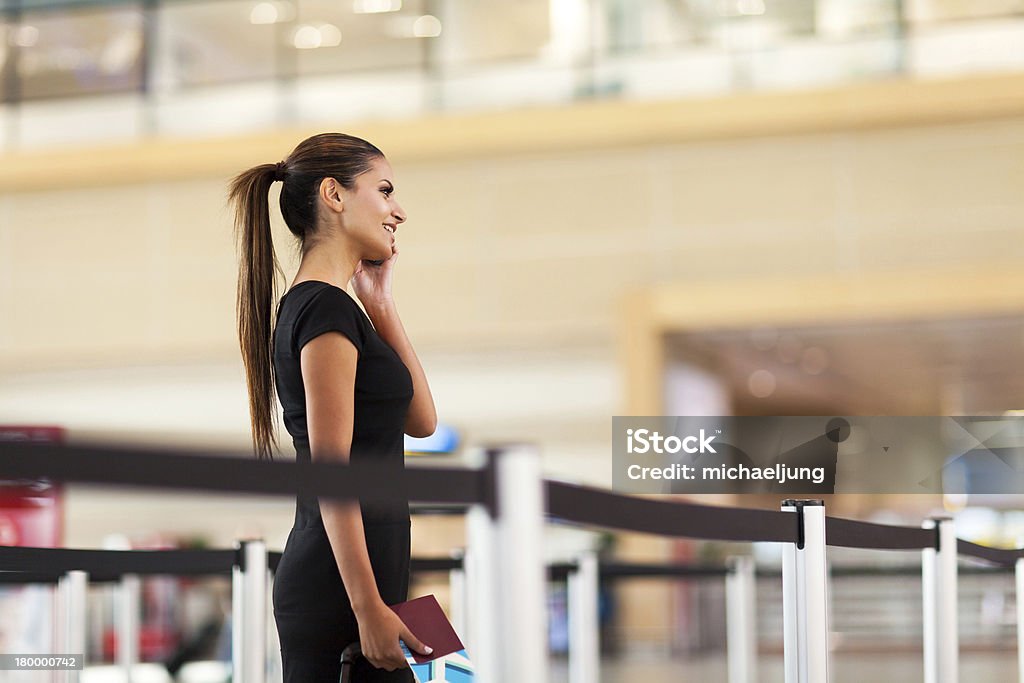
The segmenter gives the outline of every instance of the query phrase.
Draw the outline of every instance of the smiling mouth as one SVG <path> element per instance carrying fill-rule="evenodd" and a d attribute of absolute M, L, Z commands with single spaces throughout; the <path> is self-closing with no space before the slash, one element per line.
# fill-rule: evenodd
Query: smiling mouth
<path fill-rule="evenodd" d="M 387 231 L 393 235 L 394 235 L 396 231 L 396 227 L 387 224 L 383 224 L 383 228 Z"/>

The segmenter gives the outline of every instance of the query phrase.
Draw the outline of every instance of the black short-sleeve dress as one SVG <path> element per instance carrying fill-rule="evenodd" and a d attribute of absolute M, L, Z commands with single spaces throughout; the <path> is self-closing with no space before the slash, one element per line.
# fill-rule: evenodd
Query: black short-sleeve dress
<path fill-rule="evenodd" d="M 326 332 L 338 332 L 350 339 L 358 352 L 355 382 L 354 420 L 350 460 L 356 462 L 369 459 L 395 467 L 397 475 L 404 467 L 404 425 L 413 391 L 410 373 L 396 352 L 377 334 L 368 318 L 344 290 L 321 281 L 305 281 L 294 286 L 280 301 L 273 342 L 273 356 L 278 396 L 283 410 L 285 426 L 293 440 L 298 462 L 311 460 L 304 391 L 299 354 L 306 343 Z M 280 639 L 285 683 L 337 683 L 340 675 L 340 657 L 343 649 L 358 638 L 358 626 L 321 518 L 318 497 L 297 497 L 295 516 L 273 583 L 273 608 Z M 378 590 L 385 603 L 393 604 L 407 599 L 409 576 L 409 503 L 361 503 L 367 548 Z M 375 669 L 362 659 L 354 672 L 353 683 L 412 681 L 410 669 L 391 672 Z"/>

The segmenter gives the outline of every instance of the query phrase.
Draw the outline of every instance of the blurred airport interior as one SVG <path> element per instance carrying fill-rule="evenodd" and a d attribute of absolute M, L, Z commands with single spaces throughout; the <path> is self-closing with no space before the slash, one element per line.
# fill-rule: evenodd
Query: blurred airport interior
<path fill-rule="evenodd" d="M 279 162 L 307 134 L 333 129 L 366 137 L 388 154 L 409 220 L 400 230 L 395 292 L 403 320 L 430 380 L 441 420 L 461 442 L 447 453 L 408 455 L 415 463 L 466 463 L 483 444 L 514 441 L 538 444 L 547 476 L 610 487 L 612 415 L 1010 415 L 1024 408 L 1024 0 L 0 0 L 0 437 L 195 447 L 242 454 L 251 448 L 244 376 L 235 331 L 236 256 L 225 187 L 230 176 L 254 164 Z M 280 551 L 292 522 L 294 501 L 271 497 L 190 495 L 71 485 L 41 492 L 10 482 L 0 490 L 0 544 L 86 548 L 231 547 L 237 538 L 261 537 Z M 722 585 L 654 580 L 625 582 L 603 597 L 604 682 L 723 678 L 725 629 Z M 836 582 L 833 630 L 838 682 L 920 677 L 920 588 L 905 576 Z M 228 584 L 161 577 L 144 582 L 142 659 L 165 662 L 199 639 L 208 664 L 230 652 Z M 1024 496 L 836 495 L 825 498 L 829 515 L 915 526 L 938 510 L 955 516 L 960 537 L 1003 547 L 1024 546 Z M 1011 577 L 965 576 L 960 617 L 964 680 L 1008 680 L 1015 675 L 1015 591 Z M 762 567 L 778 567 L 777 547 L 677 540 L 549 526 L 545 543 L 553 563 L 594 548 L 608 558 L 686 563 L 752 553 Z M 48 588 L 0 588 L 0 646 L 45 647 L 51 623 L 24 618 L 47 610 Z M 779 591 L 766 583 L 758 595 L 762 681 L 782 680 Z M 413 522 L 413 556 L 446 556 L 466 543 L 461 517 L 418 515 Z M 94 587 L 88 659 L 97 665 L 114 661 L 109 587 Z M 553 585 L 550 604 L 554 680 L 564 680 L 564 585 Z M 861 550 L 832 553 L 835 565 L 908 566 L 916 558 Z M 275 246 L 289 282 L 298 256 L 272 197 Z M 778 510 L 775 496 L 722 496 L 703 502 Z M 194 665 L 179 680 L 224 681 L 225 669 Z M 447 600 L 447 584 L 425 575 L 411 589 Z M 294 456 L 284 429 L 280 458 Z"/>

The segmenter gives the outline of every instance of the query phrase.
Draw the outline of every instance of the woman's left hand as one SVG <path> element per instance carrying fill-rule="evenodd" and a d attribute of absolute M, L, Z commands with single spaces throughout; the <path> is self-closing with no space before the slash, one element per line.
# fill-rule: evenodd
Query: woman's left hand
<path fill-rule="evenodd" d="M 391 257 L 385 260 L 379 265 L 361 259 L 351 280 L 355 294 L 367 309 L 371 309 L 386 306 L 392 304 L 392 278 L 394 265 L 397 260 L 399 251 L 397 245 L 393 245 Z"/>

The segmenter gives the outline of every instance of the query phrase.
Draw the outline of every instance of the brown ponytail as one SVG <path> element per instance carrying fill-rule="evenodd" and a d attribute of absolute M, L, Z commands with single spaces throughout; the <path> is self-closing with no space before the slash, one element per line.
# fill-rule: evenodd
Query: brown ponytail
<path fill-rule="evenodd" d="M 236 309 L 239 338 L 247 379 L 254 447 L 257 459 L 272 459 L 272 452 L 276 445 L 273 414 L 275 397 L 272 356 L 273 303 L 277 297 L 277 277 L 281 274 L 272 242 L 268 197 L 270 185 L 274 180 L 276 169 L 275 164 L 264 164 L 243 172 L 232 181 L 228 199 L 235 206 L 236 232 L 240 259 Z"/>
<path fill-rule="evenodd" d="M 277 300 L 278 277 L 284 277 L 276 259 L 271 232 L 268 195 L 271 184 L 276 180 L 284 181 L 280 198 L 280 208 L 286 224 L 302 245 L 315 233 L 317 197 L 320 180 L 333 176 L 343 187 L 352 188 L 358 175 L 370 169 L 374 160 L 385 156 L 379 149 L 362 139 L 339 133 L 328 133 L 314 136 L 300 143 L 284 162 L 253 167 L 234 178 L 229 187 L 229 202 L 234 206 L 236 235 L 240 256 L 236 311 L 240 344 L 247 380 L 255 457 L 270 460 L 277 444 L 274 414 L 276 400 L 273 361 L 274 306 Z"/>

